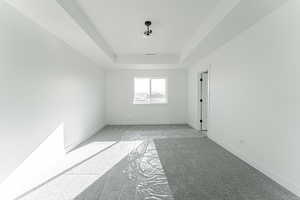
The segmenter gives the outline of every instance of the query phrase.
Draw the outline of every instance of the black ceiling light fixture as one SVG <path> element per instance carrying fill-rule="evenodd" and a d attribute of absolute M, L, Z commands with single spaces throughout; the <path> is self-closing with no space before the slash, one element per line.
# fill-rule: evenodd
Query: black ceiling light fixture
<path fill-rule="evenodd" d="M 152 23 L 151 21 L 145 21 L 145 24 L 147 28 L 145 32 L 144 31 L 144 36 L 148 38 L 149 37 L 152 35 L 152 29 L 151 31 L 150 27 Z"/>

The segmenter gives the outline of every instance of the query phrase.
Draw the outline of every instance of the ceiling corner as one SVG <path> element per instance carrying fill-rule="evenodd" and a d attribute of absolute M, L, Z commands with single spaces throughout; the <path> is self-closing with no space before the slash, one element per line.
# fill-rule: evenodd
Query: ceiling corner
<path fill-rule="evenodd" d="M 95 43 L 111 60 L 112 62 L 116 62 L 117 56 L 112 47 L 110 46 L 99 32 L 95 26 L 90 20 L 88 16 L 84 13 L 78 4 L 73 0 L 56 0 L 59 5 L 69 14 L 72 18 L 82 29 Z"/>

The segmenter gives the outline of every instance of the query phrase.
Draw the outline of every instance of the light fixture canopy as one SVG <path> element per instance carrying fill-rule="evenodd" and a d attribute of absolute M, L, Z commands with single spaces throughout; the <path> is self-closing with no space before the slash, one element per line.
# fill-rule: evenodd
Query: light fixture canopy
<path fill-rule="evenodd" d="M 153 36 L 152 35 L 152 29 L 151 31 L 150 27 L 152 23 L 151 21 L 145 21 L 145 24 L 147 28 L 145 32 L 144 31 L 144 36 L 147 37 Z"/>

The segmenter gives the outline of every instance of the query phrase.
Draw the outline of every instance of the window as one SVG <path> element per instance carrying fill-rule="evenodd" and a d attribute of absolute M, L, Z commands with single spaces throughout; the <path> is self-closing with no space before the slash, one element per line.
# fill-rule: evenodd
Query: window
<path fill-rule="evenodd" d="M 158 104 L 167 103 L 167 87 L 166 79 L 164 78 L 135 78 L 134 81 L 134 99 L 133 103 L 136 104 Z"/>

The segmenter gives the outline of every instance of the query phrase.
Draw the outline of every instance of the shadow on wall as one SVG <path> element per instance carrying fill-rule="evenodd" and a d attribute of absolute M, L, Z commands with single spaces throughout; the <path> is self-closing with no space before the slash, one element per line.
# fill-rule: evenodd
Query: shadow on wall
<path fill-rule="evenodd" d="M 13 194 L 19 194 L 29 189 L 35 185 L 43 181 L 49 174 L 49 169 L 52 169 L 58 161 L 62 160 L 65 156 L 64 139 L 64 123 L 61 123 L 33 152 L 8 176 L 0 186 L 0 193 L 2 198 L 7 197 L 6 199 Z"/>

